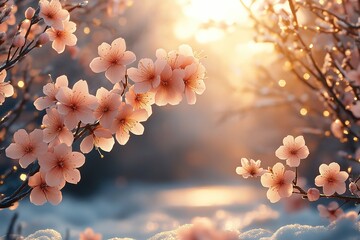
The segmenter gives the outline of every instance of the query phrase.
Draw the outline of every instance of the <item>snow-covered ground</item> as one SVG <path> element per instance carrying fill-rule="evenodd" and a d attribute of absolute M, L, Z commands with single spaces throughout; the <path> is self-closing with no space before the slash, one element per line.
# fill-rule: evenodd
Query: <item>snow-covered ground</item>
<path fill-rule="evenodd" d="M 282 205 L 271 205 L 264 200 L 265 192 L 254 186 L 241 186 L 233 183 L 218 185 L 199 185 L 175 183 L 171 184 L 132 184 L 122 187 L 109 186 L 95 196 L 88 198 L 74 198 L 70 196 L 65 196 L 63 201 L 60 205 L 55 207 L 48 204 L 40 207 L 35 206 L 25 201 L 21 202 L 20 206 L 15 210 L 20 214 L 18 223 L 21 224 L 25 236 L 41 229 L 52 228 L 64 235 L 68 229 L 72 239 L 77 239 L 80 232 L 89 227 L 102 234 L 105 239 L 113 237 L 128 237 L 136 239 L 146 239 L 155 235 L 160 232 L 173 230 L 182 225 L 190 223 L 194 217 L 206 217 L 212 220 L 219 228 L 237 230 L 243 233 L 244 239 L 252 239 L 245 236 L 270 236 L 275 232 L 275 236 L 289 236 L 297 232 L 310 234 L 330 232 L 326 228 L 328 221 L 320 218 L 315 208 L 309 208 L 298 213 L 290 214 L 284 211 Z M 15 211 L 3 210 L 0 214 L 0 235 L 4 235 L 9 222 Z M 288 224 L 297 224 L 315 226 L 322 226 L 314 228 L 301 226 L 290 226 L 280 229 L 280 233 L 274 231 Z M 350 228 L 348 223 L 342 227 Z M 344 230 L 343 234 L 350 232 Z M 265 229 L 270 231 L 259 230 Z"/>

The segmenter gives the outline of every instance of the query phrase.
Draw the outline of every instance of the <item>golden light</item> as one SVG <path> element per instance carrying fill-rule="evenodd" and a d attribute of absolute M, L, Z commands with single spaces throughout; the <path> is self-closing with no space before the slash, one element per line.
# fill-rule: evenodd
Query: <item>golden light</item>
<path fill-rule="evenodd" d="M 302 108 L 300 109 L 300 113 L 302 116 L 306 116 L 308 112 L 309 111 L 305 108 Z"/>
<path fill-rule="evenodd" d="M 330 112 L 326 110 L 324 111 L 323 112 L 323 116 L 325 117 L 329 117 L 330 116 Z"/>
<path fill-rule="evenodd" d="M 17 84 L 19 88 L 23 88 L 25 85 L 24 81 L 20 80 L 20 82 L 19 80 Z"/>
<path fill-rule="evenodd" d="M 20 178 L 21 181 L 25 181 L 27 179 L 27 175 L 23 173 L 22 173 L 19 178 Z"/>
<path fill-rule="evenodd" d="M 83 31 L 86 35 L 90 34 L 91 31 L 89 27 L 84 27 Z"/>
<path fill-rule="evenodd" d="M 311 77 L 310 76 L 308 73 L 304 73 L 303 76 L 304 79 L 307 80 Z"/>
<path fill-rule="evenodd" d="M 286 85 L 286 81 L 282 79 L 278 81 L 278 85 L 281 87 L 285 87 Z"/>
<path fill-rule="evenodd" d="M 181 207 L 187 206 L 188 207 L 199 207 L 220 206 L 224 206 L 236 204 L 245 204 L 252 201 L 256 200 L 262 193 L 255 189 L 250 187 L 214 186 L 207 187 L 200 187 L 186 188 L 171 190 L 162 193 L 157 196 L 163 200 L 161 201 L 167 202 L 170 206 Z"/>

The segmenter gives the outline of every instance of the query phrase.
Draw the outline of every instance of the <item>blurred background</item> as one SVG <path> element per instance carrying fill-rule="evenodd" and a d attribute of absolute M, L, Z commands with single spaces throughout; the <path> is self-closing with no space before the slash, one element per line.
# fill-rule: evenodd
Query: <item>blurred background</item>
<path fill-rule="evenodd" d="M 308 210 L 298 215 L 288 215 L 281 205 L 269 205 L 266 199 L 265 190 L 258 181 L 244 180 L 234 172 L 242 157 L 261 159 L 265 168 L 273 165 L 276 160 L 275 151 L 282 143 L 282 139 L 287 135 L 304 135 L 311 154 L 302 167 L 314 166 L 304 174 L 313 177 L 317 174 L 318 159 L 330 158 L 339 149 L 334 141 L 323 134 L 328 126 L 309 113 L 318 111 L 322 106 L 306 89 L 288 84 L 292 77 L 286 73 L 287 63 L 278 59 L 271 44 L 255 42 L 251 21 L 239 1 L 235 0 L 175 0 L 127 0 L 110 2 L 103 15 L 96 11 L 72 15 L 72 19 L 79 22 L 76 32 L 79 50 L 70 49 L 58 57 L 48 43 L 40 52 L 34 52 L 34 59 L 50 53 L 52 59 L 48 67 L 41 61 L 34 61 L 34 65 L 50 73 L 54 78 L 65 73 L 72 82 L 82 79 L 87 79 L 93 94 L 99 86 L 106 86 L 109 90 L 111 86 L 102 74 L 92 74 L 88 65 L 97 54 L 97 46 L 104 42 L 109 42 L 121 36 L 126 40 L 127 48 L 135 53 L 138 60 L 145 57 L 155 58 L 156 49 L 172 50 L 185 43 L 190 45 L 200 57 L 207 70 L 206 91 L 198 98 L 196 105 L 189 105 L 184 102 L 177 106 L 153 107 L 153 114 L 145 124 L 145 133 L 141 136 L 132 136 L 125 146 L 116 145 L 111 153 L 104 153 L 104 159 L 95 151 L 88 155 L 86 163 L 81 169 L 82 179 L 78 185 L 67 185 L 64 191 L 64 200 L 58 207 L 48 205 L 39 207 L 29 204 L 27 200 L 22 201 L 16 210 L 0 210 L 0 236 L 4 234 L 14 211 L 20 212 L 19 220 L 25 235 L 44 228 L 53 228 L 64 234 L 67 230 L 74 240 L 85 227 L 92 227 L 106 237 L 130 237 L 144 239 L 161 231 L 171 230 L 182 224 L 189 223 L 194 216 L 210 217 L 223 226 L 240 230 L 253 227 L 274 228 L 281 226 L 282 222 L 306 223 L 311 215 L 314 223 L 324 223 L 314 211 Z M 331 146 L 331 151 L 315 151 L 315 146 Z"/>

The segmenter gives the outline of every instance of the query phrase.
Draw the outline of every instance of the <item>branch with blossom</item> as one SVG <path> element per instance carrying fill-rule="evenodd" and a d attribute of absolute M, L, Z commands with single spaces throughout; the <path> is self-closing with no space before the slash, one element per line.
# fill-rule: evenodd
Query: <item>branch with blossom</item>
<path fill-rule="evenodd" d="M 281 160 L 286 161 L 286 165 L 293 170 L 287 170 L 283 163 L 279 162 L 265 170 L 261 167 L 261 161 L 257 159 L 256 163 L 253 159 L 249 160 L 245 158 L 241 158 L 241 166 L 236 168 L 236 172 L 244 178 L 255 177 L 260 177 L 262 186 L 268 188 L 267 197 L 273 204 L 283 198 L 287 198 L 295 194 L 311 202 L 317 201 L 322 198 L 340 200 L 345 201 L 340 207 L 337 202 L 332 202 L 327 208 L 319 203 L 318 208 L 320 215 L 334 221 L 344 213 L 340 208 L 347 203 L 351 203 L 356 204 L 360 203 L 359 176 L 355 180 L 349 179 L 349 174 L 345 171 L 341 171 L 339 163 L 333 162 L 326 164 L 319 165 L 319 175 L 315 177 L 314 181 L 315 187 L 308 188 L 307 190 L 299 183 L 298 168 L 303 160 L 307 158 L 309 154 L 309 150 L 305 143 L 304 137 L 300 136 L 294 137 L 290 135 L 283 139 L 283 144 L 275 151 L 275 155 Z M 348 195 L 346 184 L 348 180 Z"/>
<path fill-rule="evenodd" d="M 0 193 L 0 208 L 8 208 L 29 195 L 32 203 L 39 205 L 49 202 L 55 206 L 63 200 L 61 191 L 66 184 L 77 184 L 81 178 L 80 167 L 86 163 L 85 155 L 95 148 L 103 158 L 101 151 L 110 152 L 116 142 L 124 146 L 130 138 L 130 133 L 141 136 L 145 130 L 142 124 L 152 115 L 152 106 L 178 105 L 185 98 L 189 104 L 195 104 L 197 95 L 203 94 L 205 87 L 204 81 L 206 72 L 205 68 L 190 46 L 182 45 L 176 50 L 168 51 L 161 49 L 156 50 L 156 59 L 144 58 L 139 60 L 138 67 L 126 67 L 136 61 L 136 55 L 126 47 L 125 39 L 118 37 L 110 43 L 104 42 L 98 46 L 98 55 L 88 65 L 93 73 L 104 73 L 105 77 L 113 86 L 111 90 L 101 87 L 94 92 L 89 92 L 88 81 L 81 79 L 70 85 L 74 81 L 64 74 L 43 85 L 43 96 L 37 97 L 33 104 L 29 95 L 30 83 L 36 79 L 35 74 L 25 76 L 21 83 L 17 82 L 17 90 L 13 81 L 5 81 L 8 75 L 18 74 L 19 67 L 33 49 L 40 47 L 48 42 L 52 42 L 52 47 L 58 55 L 77 44 L 76 29 L 77 24 L 72 20 L 73 12 L 76 8 L 86 9 L 87 1 L 74 4 L 68 3 L 64 5 L 58 0 L 40 0 L 38 9 L 28 7 L 24 14 L 27 19 L 22 21 L 12 35 L 12 41 L 5 52 L 5 60 L 0 66 L 0 101 L 5 104 L 5 100 L 16 94 L 24 97 L 16 99 L 18 103 L 0 119 L 0 128 L 5 130 L 2 144 L 8 144 L 3 149 L 7 158 L 15 160 L 24 171 L 20 176 L 21 181 L 12 192 Z M 29 103 L 35 106 L 34 112 L 46 112 L 42 114 L 37 113 L 24 125 L 12 125 L 23 115 L 25 106 Z M 0 188 L 10 184 L 9 177 L 15 174 L 18 167 L 14 166 L 10 170 L 1 175 Z M 8 0 L 2 6 L 7 16 L 11 13 Z M 12 144 L 8 139 L 10 128 L 14 129 Z M 35 126 L 38 118 L 42 119 L 42 126 Z M 75 150 L 73 144 L 80 141 L 79 149 Z M 28 128 L 28 123 L 32 123 L 32 128 Z"/>

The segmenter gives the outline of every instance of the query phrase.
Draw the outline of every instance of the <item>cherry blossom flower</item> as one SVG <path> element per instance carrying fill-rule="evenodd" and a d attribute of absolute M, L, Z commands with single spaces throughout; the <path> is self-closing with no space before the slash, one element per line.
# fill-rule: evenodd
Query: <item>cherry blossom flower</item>
<path fill-rule="evenodd" d="M 97 126 L 92 132 L 92 133 L 85 137 L 82 142 L 81 141 L 80 148 L 81 152 L 85 153 L 89 153 L 93 148 L 94 146 L 103 150 L 107 152 L 110 152 L 115 142 L 111 132 L 107 129 L 100 126 Z"/>
<path fill-rule="evenodd" d="M 188 45 L 184 44 L 179 46 L 178 50 L 174 50 L 167 53 L 164 49 L 159 49 L 156 51 L 156 55 L 157 59 L 166 60 L 167 62 L 170 66 L 172 70 L 177 69 L 183 69 L 187 66 L 193 64 L 194 62 L 198 62 L 198 59 L 195 58 L 194 55 L 192 48 Z"/>
<path fill-rule="evenodd" d="M 196 102 L 196 94 L 197 94 L 201 95 L 205 90 L 206 89 L 204 81 L 205 75 L 205 67 L 200 63 L 194 63 L 185 67 L 185 76 L 183 80 L 185 85 L 185 95 L 188 103 L 191 104 L 195 104 Z"/>
<path fill-rule="evenodd" d="M 160 82 L 160 75 L 164 68 L 166 64 L 166 60 L 156 60 L 155 63 L 151 59 L 145 58 L 140 60 L 138 64 L 138 68 L 129 68 L 127 71 L 128 75 L 133 82 L 135 82 L 134 92 L 138 93 L 145 93 L 159 86 Z"/>
<path fill-rule="evenodd" d="M 94 232 L 93 229 L 89 228 L 86 228 L 84 232 L 80 233 L 80 237 L 79 240 L 100 240 L 102 239 L 102 235 Z"/>
<path fill-rule="evenodd" d="M 56 99 L 59 101 L 58 108 L 59 113 L 66 116 L 64 122 L 66 126 L 70 129 L 75 128 L 79 121 L 86 124 L 89 123 L 94 123 L 95 119 L 93 111 L 98 105 L 97 98 L 94 96 L 89 94 L 87 82 L 84 80 L 80 80 L 74 84 L 73 89 L 69 89 L 68 87 L 61 87 L 56 95 Z"/>
<path fill-rule="evenodd" d="M 332 203 L 331 201 L 327 207 L 321 204 L 318 205 L 317 208 L 319 212 L 320 216 L 329 219 L 330 221 L 334 221 L 344 214 L 343 210 L 340 207 L 339 209 L 339 205 L 337 202 L 333 201 Z"/>
<path fill-rule="evenodd" d="M 268 187 L 269 188 L 267 192 L 267 197 L 270 201 L 270 202 L 274 203 L 278 201 L 282 198 L 291 196 L 293 191 L 293 187 L 292 182 L 293 181 L 295 177 L 295 173 L 294 172 L 289 170 L 285 171 L 285 169 L 284 165 L 280 163 L 276 163 L 273 167 L 270 173 L 264 173 L 261 177 L 261 183 L 264 187 Z"/>
<path fill-rule="evenodd" d="M 74 22 L 70 21 L 64 21 L 63 23 L 63 27 L 60 31 L 60 29 L 52 28 L 46 30 L 47 35 L 48 34 L 50 41 L 53 41 L 52 46 L 52 48 L 60 54 L 61 53 L 65 50 L 65 46 L 75 46 L 77 42 L 77 37 L 73 34 L 76 30 L 76 25 Z"/>
<path fill-rule="evenodd" d="M 48 152 L 40 157 L 39 158 L 40 172 L 44 172 L 46 174 L 45 176 L 46 184 L 50 186 L 61 186 L 65 184 L 65 181 L 73 184 L 77 184 L 80 180 L 81 176 L 79 171 L 77 168 L 81 167 L 85 162 L 85 158 L 83 154 L 79 152 L 72 152 L 72 148 L 63 143 L 62 143 L 54 147 L 53 152 Z"/>
<path fill-rule="evenodd" d="M 324 164 L 321 164 L 319 168 L 320 175 L 318 175 L 315 179 L 315 185 L 319 187 L 323 187 L 323 191 L 326 196 L 330 196 L 334 194 L 336 191 L 339 195 L 345 193 L 346 189 L 345 181 L 346 181 L 348 177 L 348 173 L 344 171 L 340 171 L 340 167 L 338 163 L 333 162 L 328 165 Z"/>
<path fill-rule="evenodd" d="M 8 82 L 4 82 L 5 78 L 6 78 L 7 74 L 6 70 L 2 70 L 0 73 L 0 104 L 1 106 L 4 102 L 6 97 L 11 97 L 14 93 L 14 89 L 12 85 Z"/>
<path fill-rule="evenodd" d="M 185 86 L 183 80 L 183 78 L 185 74 L 183 70 L 176 69 L 172 71 L 170 65 L 167 64 L 164 68 L 161 74 L 161 81 L 159 85 L 155 90 L 156 91 L 155 96 L 155 101 L 156 105 L 161 106 L 168 105 L 166 104 L 176 105 L 180 103 L 182 99 L 182 94 L 184 91 Z"/>
<path fill-rule="evenodd" d="M 31 193 L 30 194 L 30 202 L 31 202 L 36 205 L 42 205 L 48 201 L 49 202 L 53 205 L 58 205 L 62 200 L 62 195 L 61 191 L 60 191 L 63 186 L 57 186 L 51 187 L 46 184 L 45 179 L 45 174 L 43 173 L 37 172 L 37 173 L 29 178 L 29 180 L 28 184 L 32 189 Z"/>
<path fill-rule="evenodd" d="M 139 122 L 147 121 L 148 115 L 146 111 L 142 109 L 140 110 L 133 110 L 133 106 L 123 103 L 119 106 L 119 112 L 114 121 L 111 130 L 116 133 L 116 139 L 121 145 L 125 145 L 129 139 L 130 135 L 130 132 L 137 135 L 142 135 L 144 131 L 144 126 Z"/>
<path fill-rule="evenodd" d="M 98 48 L 98 53 L 100 57 L 96 57 L 91 61 L 90 66 L 91 70 L 96 73 L 105 72 L 105 76 L 110 82 L 114 84 L 124 79 L 126 72 L 126 65 L 130 64 L 136 60 L 136 57 L 134 53 L 130 51 L 126 51 L 126 44 L 124 38 L 117 38 L 110 44 L 103 42 Z"/>
<path fill-rule="evenodd" d="M 111 92 L 106 89 L 102 87 L 97 90 L 96 94 L 96 98 L 98 99 L 99 104 L 97 108 L 96 108 L 94 112 L 94 116 L 100 121 L 100 124 L 106 128 L 110 128 L 114 119 L 118 112 L 118 109 L 121 103 L 121 97 L 120 95 L 113 92 Z"/>
<path fill-rule="evenodd" d="M 24 129 L 20 129 L 14 133 L 14 143 L 12 143 L 7 147 L 5 151 L 7 157 L 14 159 L 19 159 L 19 163 L 22 168 L 25 168 L 33 162 L 38 158 L 39 158 L 45 154 L 47 150 L 47 144 L 43 140 L 43 132 L 39 129 L 34 129 L 29 135 Z"/>
<path fill-rule="evenodd" d="M 34 105 L 35 106 L 37 110 L 43 110 L 46 108 L 53 106 L 57 102 L 56 95 L 61 87 L 67 87 L 68 85 L 68 80 L 67 76 L 63 75 L 62 75 L 57 78 L 55 83 L 50 83 L 46 84 L 43 88 L 43 91 L 45 95 L 44 97 L 41 97 L 35 100 Z"/>
<path fill-rule="evenodd" d="M 147 111 L 149 117 L 152 113 L 152 109 L 151 104 L 152 106 L 155 102 L 155 97 L 154 99 L 155 93 L 151 92 L 143 93 L 136 93 L 134 89 L 134 86 L 131 86 L 125 96 L 126 103 L 131 105 L 134 109 L 135 110 L 143 109 Z"/>
<path fill-rule="evenodd" d="M 294 139 L 294 137 L 290 135 L 289 135 L 283 139 L 283 146 L 281 146 L 276 150 L 275 154 L 278 158 L 282 160 L 286 160 L 286 164 L 291 167 L 298 167 L 301 159 L 305 159 L 309 154 L 309 151 L 306 145 L 305 146 L 305 141 L 303 136 L 299 136 Z"/>
<path fill-rule="evenodd" d="M 309 188 L 307 192 L 307 196 L 309 201 L 317 201 L 320 197 L 320 193 L 318 189 L 314 188 Z"/>
<path fill-rule="evenodd" d="M 245 158 L 241 158 L 241 167 L 237 167 L 236 169 L 236 173 L 240 175 L 244 178 L 252 177 L 256 177 L 260 176 L 265 173 L 265 171 L 264 169 L 260 167 L 261 161 L 259 160 L 255 161 L 252 159 L 249 160 Z"/>
<path fill-rule="evenodd" d="M 42 125 L 43 123 L 44 131 L 43 129 L 44 137 L 44 142 L 49 143 L 57 139 L 61 142 L 59 143 L 64 143 L 70 146 L 72 145 L 74 138 L 72 132 L 65 126 L 64 121 L 65 117 L 59 114 L 59 112 L 54 108 L 50 108 L 52 109 L 47 109 L 47 113 L 43 118 Z"/>
<path fill-rule="evenodd" d="M 56 29 L 62 30 L 64 26 L 63 25 L 63 21 L 64 21 L 68 20 L 70 16 L 68 11 L 65 9 L 63 9 L 61 4 L 59 0 L 51 0 L 50 2 L 47 0 L 40 0 L 39 5 L 40 5 L 40 9 L 39 16 L 44 19 L 45 24 L 52 27 Z"/>

